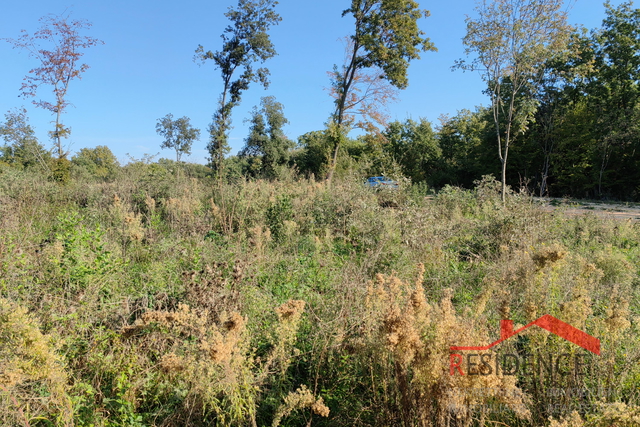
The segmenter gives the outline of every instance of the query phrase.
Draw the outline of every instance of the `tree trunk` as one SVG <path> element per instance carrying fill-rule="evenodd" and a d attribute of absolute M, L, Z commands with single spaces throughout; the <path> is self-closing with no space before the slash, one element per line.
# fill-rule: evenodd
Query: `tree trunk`
<path fill-rule="evenodd" d="M 60 109 L 57 105 L 56 112 L 55 134 L 56 142 L 56 144 L 58 152 L 58 157 L 60 160 L 63 156 L 61 141 L 60 136 Z"/>
<path fill-rule="evenodd" d="M 601 199 L 603 195 L 602 188 L 602 184 L 604 173 L 606 169 L 609 160 L 610 152 L 609 148 L 609 144 L 605 142 L 604 145 L 602 157 L 601 166 L 599 171 L 598 184 L 598 195 Z"/>
<path fill-rule="evenodd" d="M 547 191 L 547 182 L 549 169 L 550 165 L 550 161 L 548 157 L 546 155 L 545 158 L 541 179 L 540 192 L 540 197 L 544 197 Z"/>
<path fill-rule="evenodd" d="M 501 160 L 502 165 L 502 169 L 501 190 L 501 200 L 503 204 L 505 203 L 506 199 L 506 163 L 507 165 L 506 159 L 506 155 L 502 161 Z"/>
<path fill-rule="evenodd" d="M 327 183 L 330 187 L 332 180 L 335 170 L 337 163 L 338 154 L 340 146 L 340 135 L 336 137 L 336 140 L 334 144 L 334 153 L 333 153 L 331 165 L 328 174 L 327 179 Z"/>
<path fill-rule="evenodd" d="M 342 138 L 342 126 L 344 117 L 346 102 L 348 95 L 354 80 L 357 67 L 357 56 L 360 45 L 356 42 L 353 47 L 353 52 L 349 64 L 346 69 L 343 77 L 342 86 L 342 91 L 338 100 L 336 110 L 334 117 L 337 127 L 336 131 L 337 135 L 334 140 L 334 151 L 329 171 L 327 177 L 327 183 L 330 187 L 337 163 L 337 159 Z M 357 22 L 355 26 L 359 26 Z"/>
<path fill-rule="evenodd" d="M 225 109 L 226 101 L 230 85 L 230 80 L 232 73 L 225 78 L 223 92 L 220 101 L 220 110 L 221 124 L 222 128 L 217 130 L 219 134 L 212 137 L 218 138 L 225 133 L 228 117 Z M 220 182 L 222 179 L 223 165 L 224 149 L 223 151 L 222 141 L 216 140 L 217 146 L 215 150 L 217 153 L 211 153 L 213 158 L 215 154 L 215 159 L 211 158 L 216 167 L 215 173 Z"/>

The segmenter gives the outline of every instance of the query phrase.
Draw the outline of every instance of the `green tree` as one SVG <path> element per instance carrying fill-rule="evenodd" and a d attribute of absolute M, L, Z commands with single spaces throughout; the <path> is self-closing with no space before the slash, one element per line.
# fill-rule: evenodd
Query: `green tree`
<path fill-rule="evenodd" d="M 419 28 L 417 22 L 421 17 L 430 15 L 427 11 L 420 10 L 417 2 L 412 0 L 352 0 L 351 7 L 342 12 L 342 16 L 352 15 L 355 20 L 355 33 L 350 36 L 352 43 L 349 49 L 350 55 L 341 69 L 335 68 L 332 84 L 336 106 L 329 129 L 333 145 L 333 155 L 327 179 L 330 183 L 336 166 L 341 143 L 346 136 L 345 119 L 349 106 L 353 100 L 352 93 L 359 82 L 366 82 L 371 79 L 363 79 L 363 71 L 371 69 L 381 71 L 374 77 L 385 80 L 398 89 L 405 89 L 408 85 L 407 69 L 411 60 L 418 59 L 421 51 L 435 50 L 434 46 Z"/>
<path fill-rule="evenodd" d="M 204 179 L 211 176 L 211 169 L 204 165 L 195 163 L 181 162 L 177 162 L 171 159 L 161 158 L 155 163 L 159 166 L 162 166 L 169 174 L 183 174 L 187 177 L 192 178 Z"/>
<path fill-rule="evenodd" d="M 552 68 L 545 76 L 541 82 L 541 87 L 538 98 L 538 107 L 534 119 L 535 125 L 532 133 L 533 138 L 537 143 L 540 152 L 542 156 L 542 163 L 540 167 L 539 178 L 539 194 L 541 198 L 548 194 L 548 182 L 551 165 L 551 160 L 557 146 L 556 129 L 561 123 L 563 116 L 564 99 L 561 95 L 560 85 L 563 83 L 560 77 Z"/>
<path fill-rule="evenodd" d="M 594 32 L 595 64 L 587 86 L 592 108 L 597 112 L 597 118 L 599 166 L 597 176 L 599 196 L 603 196 L 607 185 L 620 196 L 636 188 L 638 176 L 637 172 L 639 157 L 635 155 L 640 149 L 640 9 L 634 9 L 631 2 L 623 3 L 616 8 L 605 2 L 606 14 L 601 31 Z"/>
<path fill-rule="evenodd" d="M 42 85 L 47 85 L 52 87 L 54 95 L 54 101 L 37 100 L 32 102 L 37 106 L 46 109 L 55 115 L 55 130 L 49 133 L 54 141 L 59 159 L 65 158 L 67 154 L 63 149 L 61 140 L 69 135 L 71 129 L 61 124 L 61 115 L 69 104 L 67 97 L 70 82 L 75 79 L 80 79 L 82 74 L 90 67 L 86 64 L 81 64 L 80 59 L 84 55 L 83 50 L 96 45 L 105 43 L 98 39 L 81 35 L 81 31 L 91 27 L 90 23 L 84 20 L 72 20 L 69 15 L 48 15 L 40 19 L 41 27 L 31 36 L 24 29 L 20 38 L 16 39 L 5 39 L 15 47 L 28 51 L 30 56 L 35 57 L 39 62 L 41 66 L 33 68 L 25 78 L 21 88 L 21 95 L 27 97 L 35 97 L 38 88 Z"/>
<path fill-rule="evenodd" d="M 494 170 L 492 163 L 497 163 L 494 155 L 489 155 L 486 143 L 489 131 L 489 123 L 492 119 L 489 109 L 480 107 L 473 111 L 462 109 L 453 117 L 441 116 L 437 137 L 442 154 L 438 167 L 436 185 L 441 186 L 446 184 L 459 185 L 471 188 L 475 180 L 479 179 L 484 175 L 496 173 L 498 169 Z"/>
<path fill-rule="evenodd" d="M 348 144 L 352 147 L 347 146 L 345 150 L 343 147 L 342 151 L 346 151 L 357 158 L 359 164 L 359 168 L 367 177 L 384 175 L 387 176 L 395 176 L 403 174 L 402 167 L 394 160 L 393 151 L 389 149 L 389 142 L 383 133 L 369 133 L 358 137 L 357 141 L 362 146 L 361 153 L 356 153 L 353 144 Z"/>
<path fill-rule="evenodd" d="M 542 169 L 549 168 L 550 187 L 557 195 L 574 194 L 583 197 L 598 197 L 637 198 L 640 193 L 639 181 L 640 147 L 640 31 L 640 10 L 633 8 L 631 3 L 624 3 L 614 8 L 611 4 L 606 3 L 606 15 L 601 27 L 588 32 L 584 30 L 572 36 L 566 56 L 549 64 L 550 70 L 547 74 L 558 81 L 551 85 L 544 81 L 538 97 L 541 103 L 533 134 L 531 138 L 542 144 L 545 159 Z M 559 161 L 559 165 L 550 165 L 547 160 Z M 558 155 L 549 153 L 558 149 Z"/>
<path fill-rule="evenodd" d="M 325 176 L 330 163 L 332 142 L 326 131 L 311 131 L 299 136 L 297 143 L 297 150 L 293 153 L 294 162 L 300 172 L 310 176 L 318 177 Z"/>
<path fill-rule="evenodd" d="M 240 153 L 241 157 L 260 158 L 260 175 L 271 178 L 277 177 L 278 168 L 284 165 L 289 161 L 290 151 L 293 148 L 294 144 L 290 139 L 286 137 L 282 129 L 284 125 L 288 123 L 283 111 L 284 109 L 283 105 L 275 100 L 274 96 L 270 96 L 261 98 L 261 108 L 254 107 L 250 121 L 251 124 L 249 136 L 245 139 L 245 146 Z"/>
<path fill-rule="evenodd" d="M 423 118 L 418 122 L 408 119 L 403 122 L 395 121 L 390 123 L 384 134 L 388 142 L 385 145 L 386 150 L 390 152 L 394 159 L 401 165 L 403 174 L 414 182 L 428 181 L 431 177 L 436 165 L 436 161 L 440 158 L 442 151 L 439 146 L 436 136 L 429 121 Z"/>
<path fill-rule="evenodd" d="M 0 134 L 5 142 L 5 146 L 0 148 L 0 159 L 7 163 L 20 166 L 25 168 L 38 166 L 45 170 L 49 170 L 48 162 L 49 162 L 51 155 L 37 139 L 33 129 L 28 122 L 28 118 L 25 109 L 16 109 L 5 114 L 5 122 L 0 125 Z"/>
<path fill-rule="evenodd" d="M 545 62 L 565 48 L 570 28 L 566 21 L 566 13 L 561 10 L 563 0 L 494 0 L 490 2 L 480 2 L 476 8 L 477 18 L 467 18 L 467 33 L 463 40 L 466 47 L 466 54 L 476 56 L 471 62 L 459 61 L 457 66 L 466 70 L 476 70 L 480 72 L 488 87 L 496 133 L 499 157 L 502 168 L 502 198 L 504 202 L 506 191 L 506 178 L 509 150 L 514 135 L 524 133 L 535 112 L 535 103 L 531 95 L 536 87 L 530 83 L 540 78 L 540 71 Z"/>
<path fill-rule="evenodd" d="M 110 149 L 106 146 L 98 146 L 94 148 L 82 148 L 76 155 L 72 157 L 71 162 L 76 165 L 84 168 L 94 176 L 103 179 L 113 179 L 119 169 L 120 165 L 117 159 Z"/>
<path fill-rule="evenodd" d="M 183 154 L 190 155 L 193 142 L 199 139 L 200 135 L 200 130 L 192 127 L 188 117 L 184 117 L 174 120 L 172 114 L 168 114 L 164 117 L 159 119 L 156 125 L 156 132 L 165 138 L 160 148 L 174 149 L 176 152 L 176 162 L 180 162 Z"/>
<path fill-rule="evenodd" d="M 223 88 L 213 120 L 209 127 L 210 139 L 207 147 L 210 154 L 211 165 L 216 173 L 221 172 L 224 162 L 224 157 L 230 150 L 228 143 L 228 133 L 231 127 L 231 110 L 240 103 L 242 93 L 247 90 L 252 82 L 260 82 L 266 89 L 269 83 L 268 79 L 269 73 L 268 69 L 262 67 L 254 69 L 255 62 L 263 63 L 277 54 L 268 32 L 272 25 L 277 25 L 281 18 L 275 11 L 275 6 L 279 3 L 274 0 L 239 0 L 236 9 L 230 8 L 225 15 L 231 22 L 222 35 L 223 45 L 221 52 L 205 51 L 203 46 L 199 45 L 196 51 L 195 59 L 203 63 L 211 59 L 220 71 L 223 82 Z"/>
<path fill-rule="evenodd" d="M 597 161 L 596 124 L 596 115 L 587 98 L 571 103 L 563 108 L 562 117 L 555 127 L 552 136 L 557 142 L 551 157 L 549 173 L 550 177 L 549 187 L 552 194 L 563 196 L 568 194 L 577 197 L 593 197 L 597 192 L 598 184 L 594 177 L 598 169 Z"/>

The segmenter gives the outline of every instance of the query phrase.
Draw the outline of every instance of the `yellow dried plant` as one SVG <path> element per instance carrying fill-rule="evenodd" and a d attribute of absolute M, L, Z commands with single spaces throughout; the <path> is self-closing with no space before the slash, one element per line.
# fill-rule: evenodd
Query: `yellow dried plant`
<path fill-rule="evenodd" d="M 428 304 L 421 281 L 424 268 L 420 266 L 417 281 L 413 285 L 394 276 L 378 275 L 375 281 L 369 283 L 365 301 L 366 313 L 359 346 L 372 347 L 379 355 L 378 360 L 388 360 L 388 356 L 392 356 L 394 366 L 390 378 L 397 383 L 402 415 L 406 423 L 411 422 L 419 426 L 448 425 L 453 419 L 463 423 L 483 416 L 473 409 L 497 402 L 509 408 L 519 417 L 529 419 L 528 398 L 517 386 L 515 378 L 504 375 L 451 375 L 449 364 L 450 346 L 489 342 L 489 338 L 483 322 L 477 322 L 471 311 L 464 315 L 457 314 L 451 302 L 452 293 L 446 290 L 438 304 Z M 478 389 L 490 391 L 481 395 L 473 392 Z"/>
<path fill-rule="evenodd" d="M 4 298 L 0 298 L 0 420 L 5 425 L 22 424 L 24 420 L 34 417 L 52 421 L 58 419 L 61 426 L 73 426 L 71 402 L 67 392 L 68 379 L 62 359 L 56 352 L 52 337 L 41 333 L 36 320 L 26 309 Z M 47 391 L 47 397 L 41 397 L 42 388 Z"/>

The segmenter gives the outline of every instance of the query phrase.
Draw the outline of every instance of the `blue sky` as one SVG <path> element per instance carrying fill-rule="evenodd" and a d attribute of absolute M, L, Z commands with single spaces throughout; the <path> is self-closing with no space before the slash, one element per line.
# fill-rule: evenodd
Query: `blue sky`
<path fill-rule="evenodd" d="M 160 152 L 159 157 L 173 158 L 174 152 L 160 149 L 161 138 L 154 132 L 157 119 L 171 112 L 175 117 L 187 116 L 203 133 L 202 139 L 194 144 L 192 155 L 184 160 L 205 164 L 206 131 L 221 90 L 219 72 L 210 64 L 200 67 L 192 61 L 198 43 L 213 51 L 221 48 L 221 35 L 228 22 L 223 15 L 229 6 L 235 6 L 237 0 L 184 0 L 180 2 L 160 0 L 61 1 L 57 0 L 30 0 L 26 2 L 5 2 L 0 19 L 0 38 L 18 37 L 22 28 L 32 33 L 39 27 L 38 18 L 50 13 L 60 14 L 69 9 L 74 18 L 88 20 L 94 25 L 86 34 L 103 40 L 106 44 L 88 49 L 83 59 L 91 67 L 82 78 L 71 82 L 68 99 L 72 104 L 62 121 L 73 129 L 68 144 L 72 153 L 84 147 L 107 145 L 123 163 L 127 161 L 127 153 L 135 158 Z M 248 131 L 244 121 L 263 96 L 271 95 L 284 105 L 289 124 L 284 131 L 293 140 L 305 132 L 322 129 L 333 108 L 332 101 L 325 89 L 329 83 L 327 72 L 343 59 L 343 45 L 340 39 L 350 34 L 352 21 L 349 17 L 341 18 L 341 12 L 351 4 L 348 0 L 281 0 L 277 8 L 283 19 L 271 32 L 278 55 L 265 64 L 271 71 L 271 86 L 266 91 L 257 85 L 251 87 L 233 113 L 233 128 L 230 135 L 232 154 L 241 149 Z M 454 114 L 459 110 L 487 103 L 479 74 L 450 70 L 455 60 L 463 57 L 464 49 L 461 40 L 465 33 L 465 15 L 473 15 L 474 0 L 420 1 L 421 8 L 430 10 L 431 17 L 421 20 L 420 26 L 439 51 L 423 53 L 421 60 L 412 62 L 409 72 L 409 87 L 400 93 L 399 101 L 390 106 L 391 119 L 425 118 L 436 124 L 441 114 Z M 41 141 L 49 148 L 47 131 L 51 129 L 52 114 L 31 105 L 31 100 L 18 97 L 22 79 L 38 62 L 8 44 L 0 40 L 0 114 L 22 105 L 27 108 L 30 121 Z M 590 28 L 599 27 L 604 16 L 604 7 L 601 0 L 578 0 L 570 11 L 570 22 Z M 42 99 L 51 99 L 50 88 L 41 87 L 39 94 Z"/>

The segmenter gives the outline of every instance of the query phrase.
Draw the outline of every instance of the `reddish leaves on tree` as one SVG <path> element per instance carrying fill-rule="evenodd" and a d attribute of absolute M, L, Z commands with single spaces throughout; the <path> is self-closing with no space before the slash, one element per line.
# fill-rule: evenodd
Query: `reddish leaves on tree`
<path fill-rule="evenodd" d="M 67 16 L 48 15 L 40 19 L 41 28 L 31 36 L 24 29 L 21 36 L 17 39 L 6 39 L 16 47 L 27 50 L 29 54 L 39 60 L 40 66 L 30 70 L 22 85 L 21 90 L 22 95 L 28 97 L 35 97 L 37 88 L 43 84 L 50 85 L 54 88 L 55 103 L 44 101 L 34 101 L 35 105 L 56 113 L 63 110 L 69 104 L 64 100 L 70 81 L 75 78 L 81 78 L 81 74 L 90 67 L 86 64 L 78 64 L 83 54 L 82 50 L 100 44 L 105 43 L 97 39 L 80 35 L 80 31 L 91 26 L 89 22 L 82 20 L 72 20 Z"/>

